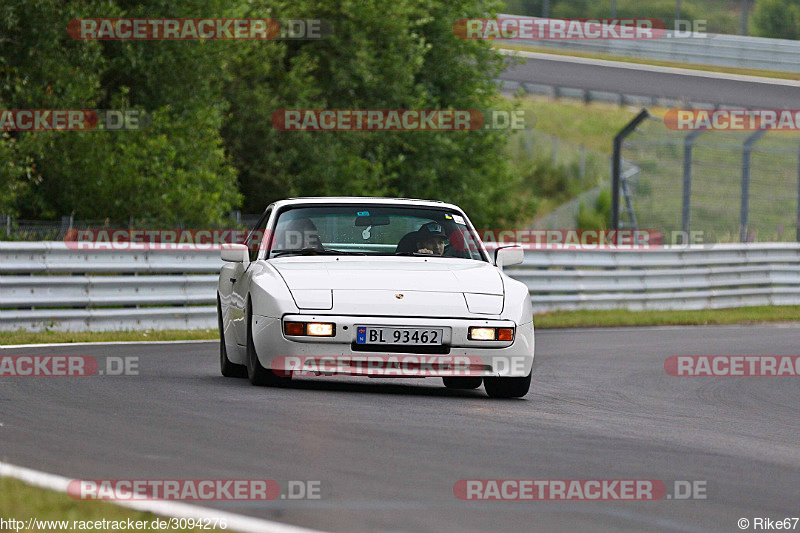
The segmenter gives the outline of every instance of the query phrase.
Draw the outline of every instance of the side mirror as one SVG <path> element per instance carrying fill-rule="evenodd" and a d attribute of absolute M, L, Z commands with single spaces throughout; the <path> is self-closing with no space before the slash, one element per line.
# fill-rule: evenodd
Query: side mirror
<path fill-rule="evenodd" d="M 517 265 L 523 263 L 524 259 L 524 251 L 522 247 L 517 245 L 509 246 L 498 248 L 495 252 L 495 265 L 501 269 L 505 266 Z"/>
<path fill-rule="evenodd" d="M 245 263 L 249 262 L 249 258 L 248 247 L 243 244 L 233 244 L 223 243 L 221 249 L 221 259 L 226 262 L 238 262 Z"/>

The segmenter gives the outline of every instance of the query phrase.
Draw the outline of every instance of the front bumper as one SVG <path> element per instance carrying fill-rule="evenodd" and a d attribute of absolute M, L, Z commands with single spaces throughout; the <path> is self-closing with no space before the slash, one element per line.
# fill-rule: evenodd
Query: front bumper
<path fill-rule="evenodd" d="M 330 368 L 331 358 L 336 360 L 336 374 L 372 375 L 364 361 L 379 359 L 413 363 L 423 357 L 422 361 L 435 362 L 425 366 L 424 376 L 409 372 L 385 373 L 382 377 L 432 377 L 439 376 L 524 377 L 531 372 L 534 355 L 534 328 L 532 322 L 521 325 L 505 320 L 350 316 L 330 315 L 292 314 L 279 319 L 255 315 L 253 319 L 253 339 L 259 362 L 266 368 L 286 368 L 286 358 L 299 357 L 311 368 Z M 407 347 L 401 351 L 389 348 L 365 347 L 355 345 L 356 326 L 440 328 L 444 330 L 443 344 L 436 354 L 423 347 L 416 351 Z M 335 337 L 286 337 L 283 330 L 283 321 L 332 322 L 336 324 Z M 476 326 L 487 327 L 512 327 L 516 329 L 513 341 L 472 341 L 467 338 L 468 328 Z"/>

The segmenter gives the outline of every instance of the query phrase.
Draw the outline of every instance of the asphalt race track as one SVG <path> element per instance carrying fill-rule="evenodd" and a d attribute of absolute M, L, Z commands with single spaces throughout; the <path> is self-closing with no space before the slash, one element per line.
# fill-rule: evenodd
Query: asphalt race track
<path fill-rule="evenodd" d="M 219 376 L 217 343 L 77 346 L 3 349 L 0 355 L 43 354 L 83 354 L 97 358 L 139 356 L 139 376 L 0 378 L 0 460 L 76 479 L 230 479 L 321 480 L 324 498 L 316 501 L 213 502 L 202 505 L 328 531 L 640 531 L 733 532 L 739 518 L 768 517 L 774 519 L 800 516 L 800 377 L 670 377 L 663 368 L 669 355 L 800 355 L 800 324 L 786 325 L 538 331 L 532 390 L 523 400 L 491 401 L 483 391 L 449 391 L 436 379 L 394 381 L 329 377 L 300 379 L 291 389 L 254 388 L 246 381 Z M 675 480 L 706 481 L 707 499 L 613 502 L 463 502 L 453 496 L 454 482 L 468 478 L 557 479 L 656 479 L 665 481 L 669 493 Z"/>
<path fill-rule="evenodd" d="M 785 80 L 770 80 L 763 82 L 745 81 L 741 79 L 726 79 L 717 73 L 694 71 L 679 73 L 659 67 L 577 58 L 547 54 L 528 54 L 521 64 L 511 67 L 498 76 L 500 80 L 539 84 L 644 96 L 686 100 L 697 103 L 771 109 L 796 108 L 800 102 L 800 82 Z"/>

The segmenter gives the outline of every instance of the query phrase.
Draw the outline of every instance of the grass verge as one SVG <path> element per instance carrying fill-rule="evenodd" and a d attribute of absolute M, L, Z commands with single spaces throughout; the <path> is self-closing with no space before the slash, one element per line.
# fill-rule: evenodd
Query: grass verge
<path fill-rule="evenodd" d="M 554 100 L 547 96 L 526 95 L 514 100 L 518 107 L 535 115 L 535 130 L 559 137 L 561 139 L 577 145 L 583 144 L 589 149 L 611 155 L 613 149 L 612 138 L 642 110 L 638 106 L 620 106 L 615 104 L 600 102 L 585 103 L 581 101 L 566 99 Z M 524 132 L 515 132 L 511 141 L 516 147 L 521 144 L 519 139 L 524 137 Z M 658 116 L 663 112 L 659 109 L 651 112 Z"/>
<path fill-rule="evenodd" d="M 576 327 L 684 325 L 751 324 L 773 322 L 800 322 L 800 306 L 761 306 L 724 309 L 681 311 L 582 310 L 578 311 L 561 311 L 534 315 L 534 322 L 537 329 L 565 328 Z M 0 345 L 19 344 L 128 341 L 214 340 L 218 339 L 216 328 L 206 330 L 183 330 L 100 332 L 28 332 L 24 331 L 0 332 Z"/>
<path fill-rule="evenodd" d="M 539 329 L 582 327 L 692 325 L 737 324 L 753 324 L 771 322 L 785 322 L 800 321 L 800 306 L 758 306 L 737 308 L 682 311 L 638 311 L 616 310 L 587 310 L 554 312 L 535 315 L 534 324 Z"/>
<path fill-rule="evenodd" d="M 51 331 L 33 332 L 21 330 L 4 332 L 0 332 L 0 345 L 21 344 L 97 342 L 130 341 L 162 341 L 185 340 L 213 340 L 219 338 L 217 329 L 200 329 L 198 330 L 160 330 L 126 331 L 82 332 L 73 332 Z"/>
<path fill-rule="evenodd" d="M 80 523 L 76 528 L 74 521 L 92 522 L 105 520 L 123 522 L 127 524 L 127 520 L 147 522 L 148 527 L 136 531 L 159 531 L 149 527 L 155 519 L 169 520 L 150 513 L 132 510 L 106 502 L 74 500 L 66 494 L 31 486 L 15 479 L 0 477 L 0 508 L 3 512 L 2 518 L 7 521 L 11 519 L 25 522 L 25 527 L 17 531 L 68 531 L 80 529 Z M 67 527 L 60 527 L 64 524 L 40 524 L 40 528 L 27 529 L 27 522 L 31 518 L 42 521 L 68 521 Z M 174 528 L 169 531 L 195 531 L 195 529 L 178 529 Z M 93 530 L 107 531 L 112 529 L 100 527 Z M 15 528 L 4 528 L 14 532 Z"/>

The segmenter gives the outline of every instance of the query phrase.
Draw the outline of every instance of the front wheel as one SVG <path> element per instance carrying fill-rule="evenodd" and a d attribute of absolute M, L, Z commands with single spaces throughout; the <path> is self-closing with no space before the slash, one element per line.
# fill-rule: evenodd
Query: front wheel
<path fill-rule="evenodd" d="M 247 337 L 246 342 L 247 376 L 252 384 L 258 386 L 281 387 L 287 387 L 291 382 L 291 373 L 287 376 L 278 376 L 270 369 L 264 368 L 260 363 L 257 356 L 253 339 L 252 330 L 252 311 L 248 301 L 247 314 Z"/>
<path fill-rule="evenodd" d="M 488 377 L 484 378 L 484 384 L 487 394 L 493 398 L 519 398 L 524 396 L 529 392 L 531 381 L 532 373 L 524 377 Z"/>
<path fill-rule="evenodd" d="M 220 339 L 220 366 L 221 374 L 225 377 L 231 377 L 240 378 L 247 377 L 247 370 L 245 366 L 231 362 L 228 358 L 224 334 L 223 319 L 222 320 L 221 304 L 218 297 L 217 306 L 218 324 Z"/>

